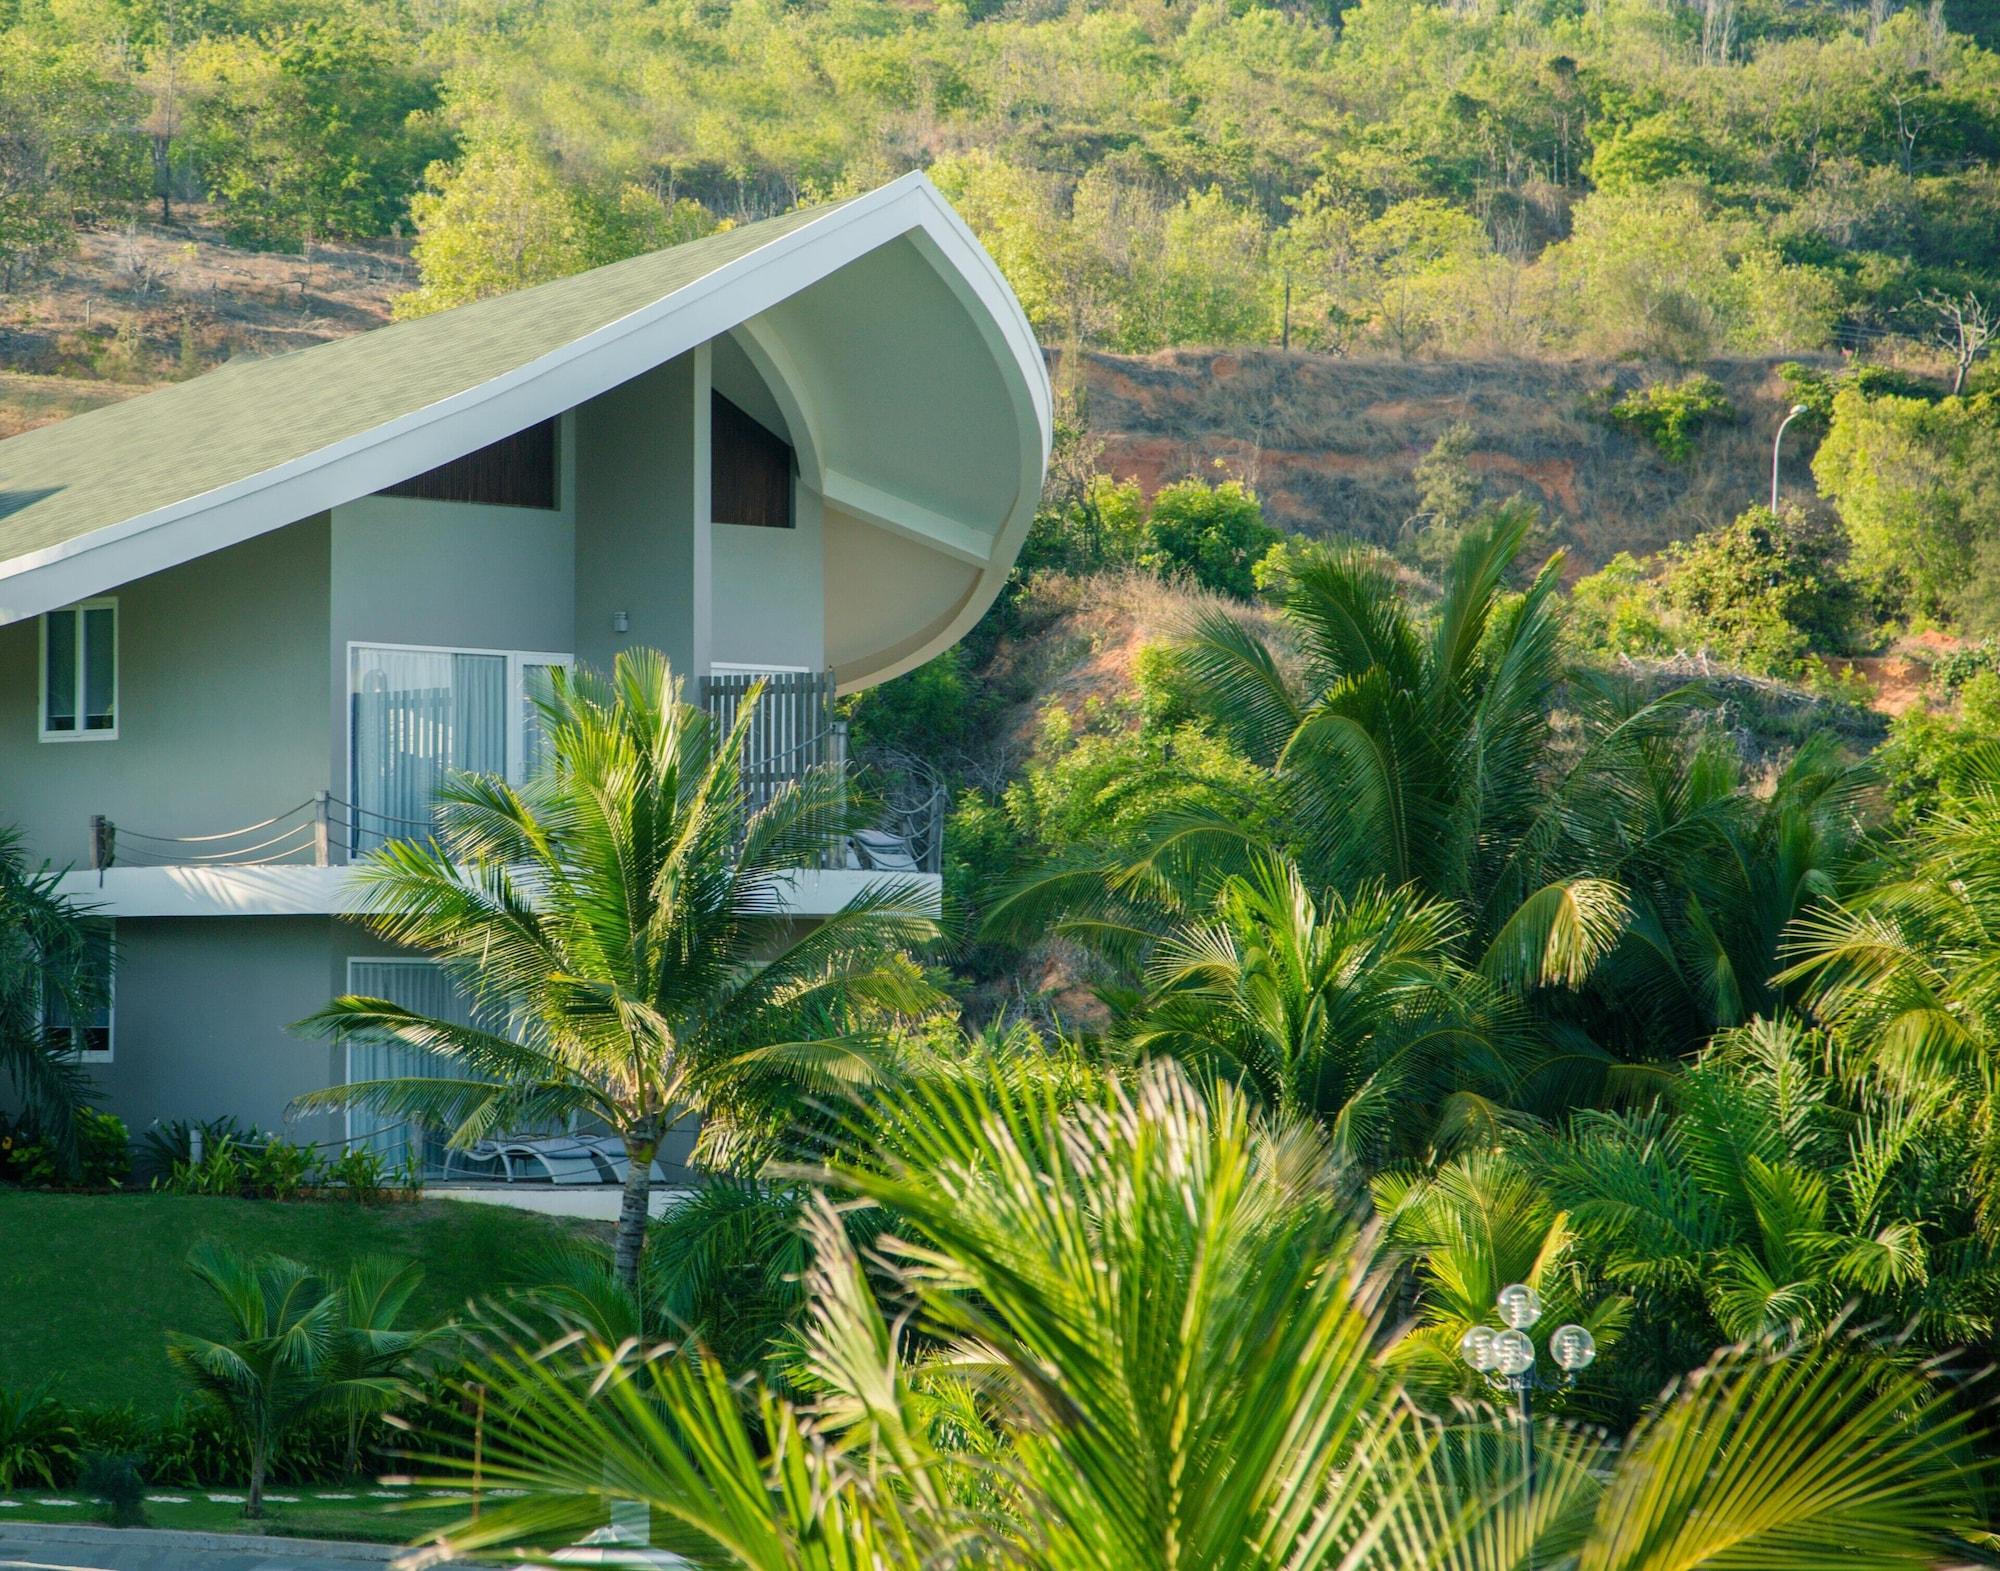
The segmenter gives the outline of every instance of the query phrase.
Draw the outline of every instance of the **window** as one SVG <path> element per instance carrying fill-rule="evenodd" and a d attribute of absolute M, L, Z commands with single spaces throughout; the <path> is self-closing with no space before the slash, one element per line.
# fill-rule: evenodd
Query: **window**
<path fill-rule="evenodd" d="M 348 958 L 347 983 L 350 994 L 384 999 L 429 1017 L 463 1025 L 475 1024 L 472 1010 L 441 969 L 429 961 L 404 957 Z M 348 1083 L 410 1078 L 467 1078 L 466 1067 L 425 1048 L 409 1046 L 392 1037 L 363 1036 L 347 1043 L 345 1077 Z M 444 1161 L 444 1140 L 450 1131 L 428 1130 L 399 1115 L 373 1109 L 349 1108 L 344 1133 L 348 1148 L 366 1148 L 391 1165 L 400 1164 L 414 1149 L 434 1171 Z"/>
<path fill-rule="evenodd" d="M 55 1053 L 73 1055 L 79 1062 L 100 1063 L 113 1061 L 113 993 L 115 981 L 112 923 L 94 921 L 84 926 L 86 984 L 97 999 L 96 1005 L 80 1018 L 74 1017 L 66 1000 L 52 988 L 45 989 L 42 1004 L 42 1031 L 45 1044 Z"/>
<path fill-rule="evenodd" d="M 794 455 L 791 446 L 718 392 L 712 394 L 711 427 L 711 516 L 714 522 L 763 527 L 788 528 L 794 527 L 793 498 Z"/>
<path fill-rule="evenodd" d="M 41 680 L 40 735 L 42 740 L 116 739 L 118 728 L 117 701 L 117 601 L 103 598 L 42 615 L 41 622 Z"/>
<path fill-rule="evenodd" d="M 498 774 L 517 782 L 530 774 L 543 748 L 538 714 L 532 699 L 552 668 L 571 665 L 570 655 L 358 644 L 350 646 L 350 767 L 354 820 L 350 848 L 363 851 L 392 838 L 423 834 L 430 824 L 433 795 L 451 771 Z"/>
<path fill-rule="evenodd" d="M 382 495 L 448 502 L 471 503 L 553 510 L 558 507 L 558 441 L 556 420 L 551 418 L 383 490 Z"/>

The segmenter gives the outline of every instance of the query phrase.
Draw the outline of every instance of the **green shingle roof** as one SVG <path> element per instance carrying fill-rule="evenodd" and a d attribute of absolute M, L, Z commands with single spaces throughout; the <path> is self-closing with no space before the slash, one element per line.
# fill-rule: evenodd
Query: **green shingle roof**
<path fill-rule="evenodd" d="M 780 216 L 531 288 L 276 357 L 238 361 L 190 381 L 0 441 L 0 561 L 36 552 L 270 470 L 482 385 L 658 301 L 831 210 L 823 206 Z"/>

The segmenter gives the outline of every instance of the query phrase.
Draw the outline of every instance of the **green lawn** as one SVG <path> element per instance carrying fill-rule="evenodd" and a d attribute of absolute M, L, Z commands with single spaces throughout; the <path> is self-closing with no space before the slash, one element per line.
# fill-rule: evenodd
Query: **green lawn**
<path fill-rule="evenodd" d="M 220 1329 L 212 1301 L 183 1267 L 191 1245 L 208 1236 L 248 1251 L 282 1253 L 331 1271 L 369 1253 L 421 1261 L 426 1275 L 412 1317 L 435 1322 L 477 1294 L 520 1280 L 535 1256 L 553 1241 L 583 1231 L 603 1236 L 603 1225 L 565 1221 L 490 1205 L 445 1201 L 365 1208 L 341 1202 L 277 1202 L 147 1194 L 71 1196 L 0 1189 L 0 1386 L 17 1387 L 52 1378 L 59 1395 L 73 1402 L 131 1403 L 148 1412 L 170 1406 L 178 1392 L 162 1350 L 168 1328 Z"/>
<path fill-rule="evenodd" d="M 465 1507 L 453 1502 L 436 1502 L 400 1491 L 378 1491 L 371 1484 L 335 1489 L 276 1486 L 267 1493 L 266 1516 L 254 1522 L 242 1516 L 241 1489 L 148 1488 L 146 1526 L 187 1531 L 256 1533 L 278 1536 L 401 1543 L 416 1540 L 463 1517 Z M 0 1528 L 11 1522 L 89 1523 L 95 1521 L 95 1504 L 71 1491 L 29 1490 L 0 1497 Z M 381 1496 L 395 1494 L 416 1502 L 406 1507 Z M 234 1494 L 239 1500 L 210 1498 Z"/>

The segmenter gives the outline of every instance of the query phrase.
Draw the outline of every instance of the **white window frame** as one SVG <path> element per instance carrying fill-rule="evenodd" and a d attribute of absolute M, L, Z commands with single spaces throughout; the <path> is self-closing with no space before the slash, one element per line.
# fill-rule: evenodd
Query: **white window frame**
<path fill-rule="evenodd" d="M 40 742 L 117 741 L 123 711 L 120 674 L 122 631 L 118 597 L 100 597 L 44 613 L 38 618 L 37 729 Z M 86 730 L 85 682 L 88 663 L 84 639 L 85 611 L 107 609 L 111 612 L 112 638 L 112 726 L 108 729 Z M 74 618 L 76 626 L 76 668 L 73 676 L 76 730 L 51 730 L 48 725 L 48 636 L 49 618 L 61 616 Z"/>
<path fill-rule="evenodd" d="M 526 732 L 525 723 L 525 669 L 530 666 L 556 666 L 573 671 L 576 657 L 571 653 L 543 652 L 464 646 L 444 646 L 359 639 L 346 642 L 346 701 L 345 744 L 348 756 L 348 787 L 351 798 L 359 794 L 354 772 L 353 701 L 355 697 L 355 651 L 363 649 L 423 654 L 504 657 L 507 661 L 507 756 L 505 774 L 510 783 L 520 784 L 524 777 Z"/>
<path fill-rule="evenodd" d="M 103 1009 L 105 1020 L 105 1046 L 102 1050 L 75 1048 L 58 1055 L 70 1062 L 87 1065 L 115 1063 L 116 1039 L 117 944 L 115 920 L 106 918 L 92 920 L 100 921 L 106 932 L 110 961 L 107 971 Z M 46 999 L 37 1002 L 37 1030 L 45 1035 L 49 1028 L 45 1020 Z M 73 1032 L 78 1029 L 73 1025 L 67 1028 Z"/>

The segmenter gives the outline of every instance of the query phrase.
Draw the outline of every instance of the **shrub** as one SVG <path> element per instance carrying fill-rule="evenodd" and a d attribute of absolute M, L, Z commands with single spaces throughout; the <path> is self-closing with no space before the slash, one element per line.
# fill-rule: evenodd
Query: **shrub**
<path fill-rule="evenodd" d="M 83 1106 L 73 1113 L 78 1166 L 66 1176 L 53 1143 L 43 1138 L 28 1120 L 12 1123 L 0 1114 L 0 1176 L 23 1187 L 41 1189 L 100 1189 L 121 1187 L 130 1174 L 131 1150 L 128 1128 L 118 1117 Z"/>
<path fill-rule="evenodd" d="M 192 1162 L 197 1134 L 204 1151 L 219 1145 L 226 1136 L 241 1141 L 243 1132 L 235 1117 L 224 1116 L 206 1121 L 174 1120 L 153 1125 L 139 1143 L 135 1167 L 136 1175 L 158 1185 L 170 1178 L 176 1164 Z"/>
<path fill-rule="evenodd" d="M 140 1526 L 146 1521 L 143 1506 L 144 1486 L 140 1471 L 141 1456 L 133 1454 L 91 1453 L 84 1458 L 79 1477 L 79 1490 L 98 1503 L 100 1520 L 117 1527 Z"/>
<path fill-rule="evenodd" d="M 1684 462 L 1693 455 L 1695 434 L 1705 426 L 1731 418 L 1735 412 L 1720 383 L 1706 374 L 1696 373 L 1674 383 L 1655 383 L 1635 390 L 1612 402 L 1607 394 L 1601 396 L 1606 402 L 1604 416 L 1612 425 L 1650 441 L 1669 461 Z"/>
<path fill-rule="evenodd" d="M 378 1203 L 387 1198 L 387 1192 L 396 1175 L 380 1155 L 364 1147 L 356 1146 L 320 1166 L 317 1182 L 322 1186 L 344 1190 L 349 1198 L 362 1203 Z"/>
<path fill-rule="evenodd" d="M 1235 480 L 1214 487 L 1195 478 L 1164 487 L 1156 494 L 1146 528 L 1147 548 L 1141 564 L 1163 575 L 1184 574 L 1204 588 L 1245 600 L 1255 595 L 1254 567 L 1282 537 L 1265 521 L 1256 495 Z"/>
<path fill-rule="evenodd" d="M 1844 569 L 1842 540 L 1837 528 L 1789 508 L 1777 516 L 1762 507 L 1750 509 L 1728 525 L 1669 548 L 1661 588 L 1662 600 L 1685 620 L 1684 636 L 1740 667 L 1770 675 L 1793 676 L 1809 650 L 1839 650 L 1846 646 L 1861 610 L 1860 596 Z"/>
<path fill-rule="evenodd" d="M 1978 673 L 2000 671 L 2000 641 L 1987 640 L 1943 653 L 1931 666 L 1930 681 L 1941 693 L 1950 694 Z"/>
<path fill-rule="evenodd" d="M 234 1134 L 224 1134 L 213 1146 L 205 1146 L 199 1158 L 176 1162 L 165 1181 L 155 1180 L 155 1186 L 172 1193 L 185 1195 L 238 1196 L 244 1191 L 246 1175 L 245 1155 Z"/>
<path fill-rule="evenodd" d="M 245 1189 L 256 1196 L 279 1200 L 295 1199 L 312 1180 L 321 1165 L 314 1149 L 272 1135 L 262 1145 L 247 1148 L 243 1164 Z"/>
<path fill-rule="evenodd" d="M 60 1476 L 66 1476 L 77 1455 L 75 1426 L 69 1409 L 50 1394 L 45 1385 L 19 1390 L 0 1388 L 0 1494 L 11 1492 L 19 1481 L 38 1480 L 46 1486 L 54 1486 Z"/>
<path fill-rule="evenodd" d="M 1645 566 L 1628 552 L 1619 552 L 1596 572 L 1579 579 L 1571 589 L 1569 628 L 1574 641 L 1585 651 L 1624 655 L 1658 655 L 1671 649 L 1671 640 L 1661 619 L 1658 589 Z"/>

